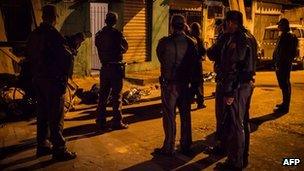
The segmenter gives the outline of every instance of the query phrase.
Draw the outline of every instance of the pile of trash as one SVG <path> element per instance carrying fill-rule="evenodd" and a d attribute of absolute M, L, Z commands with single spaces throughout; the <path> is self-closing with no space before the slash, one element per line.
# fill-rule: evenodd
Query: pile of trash
<path fill-rule="evenodd" d="M 122 101 L 124 105 L 134 104 L 135 103 L 139 102 L 142 98 L 142 96 L 147 96 L 151 94 L 151 90 L 147 89 L 145 90 L 133 87 L 129 90 L 123 93 L 122 97 Z"/>
<path fill-rule="evenodd" d="M 122 101 L 123 105 L 128 105 L 140 102 L 143 96 L 147 96 L 151 94 L 151 90 L 149 89 L 142 89 L 134 87 L 133 87 L 128 90 L 122 93 Z M 99 84 L 94 84 L 89 91 L 80 91 L 75 95 L 81 99 L 81 103 L 88 104 L 94 104 L 98 103 L 99 96 L 100 86 Z M 111 92 L 107 102 L 108 105 L 112 104 L 112 97 Z"/>
<path fill-rule="evenodd" d="M 4 119 L 11 118 L 30 117 L 30 116 L 35 115 L 36 109 L 36 101 L 31 98 L 25 95 L 27 94 L 20 88 L 18 87 L 22 87 L 22 85 L 19 79 L 18 75 L 11 74 L 5 73 L 1 73 L 0 76 L 0 120 L 3 121 Z"/>
<path fill-rule="evenodd" d="M 215 72 L 208 72 L 203 74 L 203 78 L 204 82 L 215 82 L 216 74 Z"/>
<path fill-rule="evenodd" d="M 17 93 L 15 92 L 5 91 L 7 92 L 2 92 L 0 96 L 0 118 L 1 120 L 5 118 L 25 117 L 28 117 L 35 116 L 37 111 L 36 108 L 36 101 L 35 101 L 30 98 L 25 98 L 27 97 L 21 98 L 17 98 L 13 97 L 13 93 Z M 17 90 L 12 90 L 15 91 Z"/>

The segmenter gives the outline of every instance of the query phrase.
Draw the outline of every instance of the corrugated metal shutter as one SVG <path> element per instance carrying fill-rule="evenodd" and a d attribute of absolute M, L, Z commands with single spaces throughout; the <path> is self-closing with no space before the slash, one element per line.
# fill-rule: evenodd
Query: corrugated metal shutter
<path fill-rule="evenodd" d="M 104 23 L 106 15 L 108 11 L 108 4 L 104 3 L 90 3 L 90 16 L 91 24 L 92 42 L 92 46 L 91 69 L 94 70 L 98 70 L 102 67 L 101 66 L 98 55 L 96 46 L 95 45 L 95 34 L 106 25 Z"/>
<path fill-rule="evenodd" d="M 147 30 L 146 9 L 146 1 L 144 0 L 125 0 L 124 13 L 124 26 L 123 31 L 129 45 L 129 48 L 127 52 L 124 56 L 124 60 L 128 63 L 138 62 L 142 62 L 146 60 L 147 58 Z"/>

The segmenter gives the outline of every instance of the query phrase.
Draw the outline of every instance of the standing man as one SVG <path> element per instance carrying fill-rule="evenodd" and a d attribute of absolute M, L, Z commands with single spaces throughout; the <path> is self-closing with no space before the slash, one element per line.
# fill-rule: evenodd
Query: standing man
<path fill-rule="evenodd" d="M 112 94 L 113 110 L 114 115 L 112 121 L 112 129 L 126 129 L 129 125 L 122 123 L 122 114 L 121 110 L 122 102 L 122 97 L 121 93 L 123 85 L 124 72 L 125 72 L 124 68 L 123 57 L 123 53 L 127 53 L 126 52 L 128 48 L 128 44 L 125 38 L 121 32 L 114 28 L 117 22 L 118 18 L 117 13 L 109 12 L 106 16 L 105 22 L 106 26 L 96 33 L 95 44 L 97 48 L 100 61 L 102 65 L 100 72 L 100 88 L 99 101 L 97 109 L 98 115 L 96 121 L 96 123 L 101 127 L 99 128 L 104 129 L 106 125 L 106 109 L 107 103 L 110 93 Z"/>
<path fill-rule="evenodd" d="M 57 14 L 55 6 L 47 5 L 42 8 L 42 19 L 43 21 L 40 26 L 33 31 L 30 36 L 28 42 L 28 56 L 30 60 L 30 64 L 33 69 L 34 77 L 34 82 L 37 92 L 38 111 L 37 120 L 37 145 L 36 157 L 52 154 L 53 159 L 60 160 L 68 160 L 76 158 L 76 153 L 67 150 L 65 140 L 62 134 L 63 128 L 64 110 L 64 96 L 67 84 L 70 68 L 72 64 L 72 55 L 68 49 L 63 36 L 55 28 Z M 49 140 L 52 142 L 52 151 Z"/>
<path fill-rule="evenodd" d="M 217 84 L 216 85 L 215 100 L 215 104 L 216 126 L 216 132 L 215 136 L 216 142 L 214 147 L 210 149 L 210 153 L 216 154 L 217 155 L 221 155 L 226 153 L 226 148 L 224 140 L 224 136 L 226 135 L 222 120 L 223 120 L 224 112 L 224 99 L 223 92 L 222 92 L 219 79 L 222 74 L 220 69 L 221 63 L 221 53 L 225 43 L 229 40 L 230 36 L 230 32 L 229 34 L 225 29 L 225 23 L 221 20 L 217 20 L 215 24 L 216 30 L 217 28 L 218 35 L 215 42 L 211 47 L 207 49 L 207 55 L 210 60 L 214 62 L 214 71 L 217 75 L 215 80 Z"/>
<path fill-rule="evenodd" d="M 291 97 L 291 96 L 290 73 L 292 68 L 292 62 L 293 60 L 296 56 L 298 44 L 298 40 L 296 36 L 290 32 L 289 22 L 286 18 L 282 18 L 279 22 L 278 24 L 278 28 L 282 33 L 280 36 L 273 54 L 274 66 L 275 66 L 277 81 L 278 79 L 279 86 L 282 91 L 283 98 L 283 102 L 280 104 L 276 105 L 276 107 L 274 110 L 275 113 L 279 113 L 284 114 L 289 112 L 290 101 Z"/>
<path fill-rule="evenodd" d="M 182 15 L 173 15 L 171 22 L 171 27 L 174 31 L 170 36 L 162 38 L 159 42 L 157 48 L 157 54 L 161 67 L 161 74 L 160 79 L 163 116 L 163 124 L 165 135 L 165 139 L 162 147 L 155 149 L 154 154 L 158 155 L 173 156 L 175 151 L 176 123 L 175 119 L 176 115 L 176 107 L 180 108 L 179 109 L 181 120 L 181 137 L 180 144 L 182 153 L 188 153 L 192 144 L 191 119 L 190 113 L 191 103 L 190 83 L 193 72 L 192 69 L 197 59 L 197 53 L 195 41 L 184 33 L 185 19 Z"/>
<path fill-rule="evenodd" d="M 230 34 L 229 38 L 225 43 L 221 52 L 219 71 L 218 82 L 219 85 L 218 90 L 222 92 L 224 102 L 223 107 L 223 116 L 221 122 L 225 128 L 227 136 L 225 138 L 227 144 L 227 160 L 223 163 L 219 163 L 216 168 L 226 170 L 242 170 L 243 167 L 247 167 L 244 161 L 245 149 L 248 140 L 246 140 L 244 124 L 249 123 L 245 119 L 246 115 L 249 115 L 250 100 L 253 90 L 253 86 L 255 71 L 255 63 L 257 55 L 257 45 L 254 37 L 243 27 L 243 15 L 238 11 L 227 11 L 225 21 L 226 31 Z"/>
<path fill-rule="evenodd" d="M 203 82 L 204 84 L 203 75 L 203 65 L 202 63 L 206 50 L 204 46 L 203 41 L 200 36 L 201 36 L 201 31 L 200 33 L 201 28 L 199 24 L 200 23 L 195 22 L 191 24 L 190 29 L 190 35 L 197 41 L 198 55 L 196 66 L 194 66 L 195 69 L 194 74 L 198 74 L 195 76 L 195 80 L 192 80 L 192 84 L 191 84 L 193 99 L 196 94 L 197 109 L 201 109 L 206 107 L 205 103 L 204 102 L 204 89 Z"/>

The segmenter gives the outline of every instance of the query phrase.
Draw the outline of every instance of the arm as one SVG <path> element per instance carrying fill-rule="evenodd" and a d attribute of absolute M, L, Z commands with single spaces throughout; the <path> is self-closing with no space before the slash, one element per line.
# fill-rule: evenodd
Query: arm
<path fill-rule="evenodd" d="M 122 53 L 126 53 L 128 49 L 128 43 L 126 39 L 123 35 L 122 33 L 121 37 L 122 41 Z"/>
<path fill-rule="evenodd" d="M 205 57 L 206 51 L 206 50 L 203 43 L 202 39 L 198 38 L 197 44 L 199 56 L 200 56 L 202 59 L 204 55 Z"/>
<path fill-rule="evenodd" d="M 245 58 L 247 47 L 246 38 L 242 37 L 238 37 L 238 38 L 234 36 L 229 41 L 227 46 L 226 55 L 221 59 L 222 61 L 223 69 L 222 69 L 224 74 L 222 84 L 223 82 L 224 96 L 227 97 L 234 98 L 239 83 L 238 81 L 239 65 Z"/>
<path fill-rule="evenodd" d="M 207 54 L 207 55 L 209 59 L 210 60 L 215 62 L 220 61 L 221 52 L 223 47 L 225 43 L 229 37 L 228 38 L 228 34 L 221 34 L 213 45 L 209 48 L 208 47 Z"/>
<path fill-rule="evenodd" d="M 218 61 L 218 57 L 220 56 L 220 52 L 217 44 L 215 42 L 211 47 L 207 49 L 207 55 L 209 59 L 210 60 L 216 62 L 214 61 Z"/>
<path fill-rule="evenodd" d="M 293 40 L 292 34 L 286 33 L 282 33 L 281 37 L 280 38 L 279 43 L 276 48 L 274 55 L 275 62 L 278 68 L 285 68 L 289 66 L 291 66 L 292 61 L 296 55 L 297 47 L 295 47 L 297 43 Z"/>
<path fill-rule="evenodd" d="M 162 64 L 163 62 L 162 56 L 163 56 L 165 48 L 165 36 L 164 38 L 160 39 L 157 46 L 156 51 L 159 62 Z"/>
<path fill-rule="evenodd" d="M 53 54 L 54 60 L 56 63 L 61 74 L 60 76 L 68 76 L 70 69 L 72 65 L 72 60 L 73 56 L 71 51 L 69 50 L 68 46 L 65 41 L 65 40 L 61 35 L 59 32 L 54 33 L 53 35 L 50 35 L 50 43 L 49 41 L 50 46 L 50 50 Z"/>

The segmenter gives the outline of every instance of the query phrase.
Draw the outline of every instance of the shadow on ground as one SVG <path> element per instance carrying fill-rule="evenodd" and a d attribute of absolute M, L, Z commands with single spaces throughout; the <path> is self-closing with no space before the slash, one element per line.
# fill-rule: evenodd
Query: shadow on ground
<path fill-rule="evenodd" d="M 157 104 L 150 105 L 138 107 L 133 107 L 126 109 L 123 110 L 124 113 L 130 114 L 132 114 L 125 117 L 124 116 L 124 121 L 129 124 L 152 119 L 160 118 L 161 116 L 160 109 L 161 111 L 161 104 L 159 103 Z M 100 135 L 111 131 L 110 129 L 104 130 L 103 131 L 99 130 L 97 126 L 94 121 L 94 123 L 86 124 L 82 124 L 77 126 L 71 127 L 64 129 L 63 134 L 65 137 L 67 141 L 71 141 L 80 139 L 84 138 L 88 138 Z M 0 160 L 17 154 L 21 152 L 35 148 L 37 144 L 35 138 L 31 138 L 23 141 L 18 144 L 0 148 Z M 80 116 L 81 117 L 75 120 L 89 119 L 92 119 L 97 117 L 89 112 L 88 115 Z"/>
<path fill-rule="evenodd" d="M 224 155 L 220 156 L 211 155 L 207 155 L 207 157 L 192 163 L 189 163 L 194 157 L 203 152 L 203 153 L 207 153 L 208 147 L 214 144 L 214 139 L 215 133 L 208 135 L 204 140 L 200 140 L 193 142 L 192 152 L 186 156 L 179 153 L 178 152 L 174 158 L 165 157 L 161 156 L 155 156 L 150 160 L 140 163 L 125 169 L 122 170 L 125 171 L 129 171 L 152 170 L 158 167 L 162 168 L 164 170 L 202 170 L 207 168 L 225 157 Z"/>
<path fill-rule="evenodd" d="M 187 160 L 181 160 L 178 156 L 173 160 L 170 158 L 160 157 L 154 156 L 151 160 L 143 162 L 125 169 L 123 170 L 151 170 L 148 168 L 152 168 L 156 165 L 166 170 L 194 170 L 198 169 L 199 170 L 204 169 L 224 158 L 226 156 L 217 156 L 209 155 L 206 157 L 193 163 L 187 163 L 194 157 L 203 152 L 205 153 L 209 146 L 212 146 L 214 143 L 214 133 L 212 133 L 203 140 L 199 140 L 194 142 L 192 147 L 193 152 L 187 156 Z M 138 107 L 133 107 L 126 109 L 124 109 L 123 113 L 129 114 L 124 119 L 125 122 L 131 124 L 138 122 L 162 117 L 161 116 L 161 103 Z M 84 138 L 88 138 L 104 134 L 112 130 L 100 131 L 97 127 L 95 123 L 89 124 L 84 124 L 72 127 L 66 128 L 63 133 L 67 141 L 72 141 Z M 0 148 L 0 161 L 7 157 L 10 157 L 27 150 L 33 149 L 37 146 L 36 141 L 33 137 L 33 139 L 28 139 L 20 142 L 20 144 L 4 147 Z M 250 119 L 251 132 L 257 131 L 259 126 L 268 121 L 275 120 L 285 115 L 283 114 L 279 114 L 272 113 L 259 117 Z M 13 166 L 31 161 L 36 159 L 35 155 L 30 157 L 24 158 L 0 165 L 0 168 L 4 169 Z M 43 168 L 54 163 L 51 159 L 46 161 L 42 161 L 23 169 L 28 170 L 38 169 Z M 81 116 L 75 120 L 89 119 L 85 114 L 85 117 Z M 92 118 L 96 117 L 89 113 Z"/>
<path fill-rule="evenodd" d="M 165 170 L 177 170 L 181 171 L 186 170 L 202 170 L 207 168 L 217 162 L 223 159 L 227 155 L 218 156 L 220 155 L 210 155 L 210 154 L 203 158 L 195 162 L 191 163 L 188 162 L 193 158 L 203 152 L 203 153 L 207 153 L 208 147 L 209 147 L 215 144 L 214 143 L 215 139 L 214 140 L 215 133 L 213 133 L 207 136 L 206 136 L 205 140 L 199 140 L 194 142 L 193 145 L 192 150 L 193 150 L 191 154 L 187 155 L 186 160 L 180 160 L 179 157 L 173 159 L 162 157 L 153 157 L 151 160 L 140 163 L 125 169 L 123 170 L 125 171 L 129 171 L 133 170 L 137 171 L 142 170 L 150 170 L 154 168 L 156 167 L 154 166 L 160 167 Z M 285 114 L 270 113 L 260 117 L 250 119 L 250 123 L 251 133 L 257 131 L 259 126 L 265 122 L 277 119 L 285 115 Z"/>
<path fill-rule="evenodd" d="M 268 121 L 276 120 L 277 119 L 287 114 L 288 113 L 283 114 L 279 113 L 271 113 L 258 117 L 250 119 L 249 124 L 250 122 L 250 131 L 251 133 L 257 131 L 259 126 Z"/>

